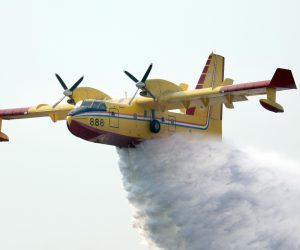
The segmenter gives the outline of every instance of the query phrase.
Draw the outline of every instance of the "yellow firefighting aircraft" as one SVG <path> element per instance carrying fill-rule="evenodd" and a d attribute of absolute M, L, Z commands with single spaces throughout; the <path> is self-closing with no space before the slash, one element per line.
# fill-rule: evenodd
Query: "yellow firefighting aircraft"
<path fill-rule="evenodd" d="M 273 112 L 284 112 L 283 107 L 276 102 L 276 92 L 280 90 L 297 89 L 291 70 L 277 68 L 271 80 L 245 83 L 233 85 L 233 80 L 228 78 L 224 79 L 224 57 L 211 53 L 208 58 L 195 90 L 188 90 L 188 85 L 184 83 L 178 85 L 166 80 L 156 79 L 147 79 L 152 67 L 152 63 L 140 81 L 127 71 L 123 72 L 135 82 L 137 89 L 133 97 L 129 99 L 113 99 L 106 94 L 96 89 L 87 87 L 78 87 L 84 77 L 79 79 L 70 89 L 56 73 L 57 78 L 64 90 L 64 96 L 54 105 L 41 104 L 33 107 L 0 110 L 0 141 L 9 141 L 8 136 L 1 132 L 1 126 L 2 120 L 42 117 L 50 117 L 53 122 L 66 119 L 68 128 L 72 134 L 88 141 L 124 147 L 135 145 L 141 141 L 157 137 L 166 136 L 179 132 L 198 133 L 208 133 L 218 135 L 222 135 L 222 108 L 224 103 L 226 108 L 233 109 L 233 102 L 246 101 L 248 96 L 261 95 L 266 94 L 266 99 L 260 99 L 261 105 L 266 109 Z M 65 97 L 69 97 L 68 104 L 60 104 Z M 140 97 L 136 96 L 140 89 Z"/>

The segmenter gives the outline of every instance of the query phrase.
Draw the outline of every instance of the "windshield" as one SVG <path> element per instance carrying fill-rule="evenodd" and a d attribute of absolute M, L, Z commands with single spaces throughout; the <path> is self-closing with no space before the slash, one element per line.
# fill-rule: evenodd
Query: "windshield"
<path fill-rule="evenodd" d="M 91 101 L 83 101 L 80 107 L 92 107 L 90 106 L 94 103 Z"/>
<path fill-rule="evenodd" d="M 100 111 L 107 111 L 107 109 L 106 105 L 104 101 L 96 100 L 85 100 L 81 102 L 83 103 L 78 102 L 75 107 L 69 114 L 71 116 L 77 115 L 85 112 Z"/>
<path fill-rule="evenodd" d="M 75 109 L 79 108 L 82 104 L 82 101 L 80 101 L 75 104 Z"/>
<path fill-rule="evenodd" d="M 92 101 L 83 101 L 80 107 L 81 108 L 90 108 L 91 110 L 98 111 L 105 111 L 107 110 L 105 102 L 96 100 Z"/>

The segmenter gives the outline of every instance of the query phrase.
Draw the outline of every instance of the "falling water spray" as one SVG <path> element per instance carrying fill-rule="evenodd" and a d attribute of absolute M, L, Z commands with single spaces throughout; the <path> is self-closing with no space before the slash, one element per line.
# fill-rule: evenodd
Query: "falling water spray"
<path fill-rule="evenodd" d="M 127 192 L 129 201 L 133 208 L 133 224 L 148 244 L 150 249 L 186 249 L 190 250 L 231 249 L 300 249 L 300 168 L 296 165 L 271 154 L 255 153 L 236 148 L 227 143 L 200 137 L 192 140 L 183 135 L 179 135 L 167 138 L 147 141 L 133 149 L 119 149 L 119 163 L 123 178 L 124 187 Z"/>

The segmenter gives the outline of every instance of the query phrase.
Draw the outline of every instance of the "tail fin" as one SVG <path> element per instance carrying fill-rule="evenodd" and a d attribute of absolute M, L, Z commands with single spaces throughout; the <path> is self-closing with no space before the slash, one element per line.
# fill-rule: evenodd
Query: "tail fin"
<path fill-rule="evenodd" d="M 215 87 L 220 86 L 224 79 L 224 70 L 225 58 L 219 55 L 218 55 L 211 53 L 208 58 L 201 75 L 196 86 L 196 89 L 206 88 L 211 87 Z"/>
<path fill-rule="evenodd" d="M 201 75 L 196 86 L 196 89 L 215 87 L 217 87 L 221 85 L 224 79 L 224 70 L 225 58 L 219 55 L 211 53 L 208 58 L 204 67 Z M 222 104 L 213 104 L 208 107 L 200 109 L 200 107 L 191 107 L 186 110 L 186 114 L 190 115 L 194 115 L 202 117 L 206 117 L 217 122 L 215 123 L 217 127 L 216 131 L 220 134 L 222 133 Z"/>

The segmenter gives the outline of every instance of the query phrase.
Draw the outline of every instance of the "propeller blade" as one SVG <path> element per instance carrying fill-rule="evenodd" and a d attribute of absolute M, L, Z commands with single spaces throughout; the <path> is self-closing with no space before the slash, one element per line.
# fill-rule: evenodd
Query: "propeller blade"
<path fill-rule="evenodd" d="M 75 90 L 82 81 L 84 77 L 83 75 L 69 90 L 72 92 L 74 90 Z"/>
<path fill-rule="evenodd" d="M 135 93 L 131 99 L 130 100 L 128 104 L 130 105 L 132 101 L 133 101 L 139 90 L 139 89 L 138 87 Z"/>
<path fill-rule="evenodd" d="M 61 85 L 64 89 L 64 90 L 68 89 L 68 88 L 64 82 L 58 74 L 55 74 L 56 78 L 57 78 Z"/>
<path fill-rule="evenodd" d="M 54 108 L 63 101 L 63 99 L 67 96 L 64 96 L 51 107 Z"/>
<path fill-rule="evenodd" d="M 153 64 L 151 63 L 148 68 L 143 77 L 141 81 L 139 81 L 131 74 L 127 71 L 124 71 L 125 74 L 136 83 L 137 90 L 132 98 L 130 99 L 129 104 L 131 104 L 131 103 L 135 97 L 139 89 L 142 90 L 143 94 L 145 91 L 145 95 L 146 97 L 146 92 L 155 100 L 153 101 L 157 101 L 157 99 L 146 87 L 146 83 L 145 83 L 151 71 L 152 67 Z"/>
<path fill-rule="evenodd" d="M 139 82 L 134 76 L 127 71 L 124 70 L 124 73 L 131 79 L 136 83 Z"/>
<path fill-rule="evenodd" d="M 152 63 L 151 63 L 148 68 L 141 81 L 141 82 L 145 82 L 147 79 L 152 68 Z"/>

